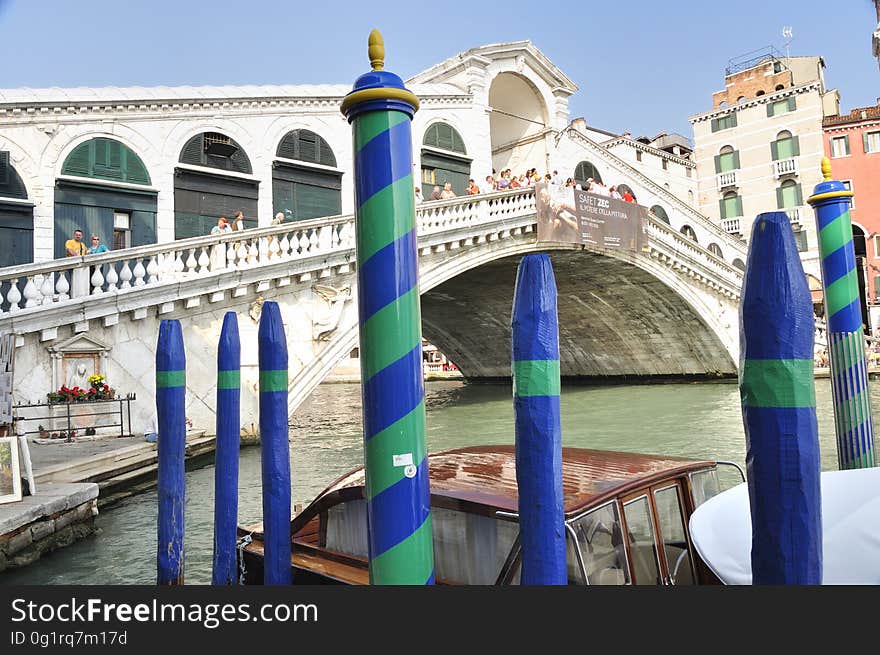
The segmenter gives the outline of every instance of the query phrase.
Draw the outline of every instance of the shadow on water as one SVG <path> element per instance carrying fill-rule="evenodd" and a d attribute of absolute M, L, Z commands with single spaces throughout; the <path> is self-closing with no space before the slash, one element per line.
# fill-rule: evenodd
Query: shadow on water
<path fill-rule="evenodd" d="M 686 384 L 619 386 L 565 386 L 561 398 L 563 445 L 728 460 L 744 465 L 745 445 L 737 384 Z M 129 499 L 103 512 L 96 520 L 101 533 L 48 556 L 27 568 L 0 574 L 0 584 L 154 584 L 157 498 L 154 490 Z M 305 503 L 339 476 L 363 463 L 360 386 L 356 384 L 328 384 L 320 386 L 291 418 L 290 438 L 293 503 Z M 427 438 L 429 451 L 479 444 L 514 443 L 514 420 L 510 384 L 467 384 L 461 381 L 441 381 L 426 384 Z M 213 464 L 186 472 L 186 582 L 209 584 L 213 543 Z M 240 456 L 239 519 L 242 525 L 259 520 L 262 514 L 260 482 L 260 449 L 244 448 Z M 823 469 L 837 468 L 830 386 L 827 380 L 818 380 L 816 387 Z M 875 415 L 880 411 L 880 384 L 870 387 Z"/>

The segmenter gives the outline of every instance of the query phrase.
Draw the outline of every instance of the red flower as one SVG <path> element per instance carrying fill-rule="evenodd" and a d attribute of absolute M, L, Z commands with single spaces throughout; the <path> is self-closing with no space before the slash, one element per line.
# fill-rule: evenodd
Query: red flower
<path fill-rule="evenodd" d="M 96 389 L 93 387 L 91 387 L 88 392 L 89 394 L 93 394 L 97 393 L 97 389 Z"/>
<path fill-rule="evenodd" d="M 103 387 L 104 392 L 109 390 L 109 386 L 107 384 L 103 385 Z"/>

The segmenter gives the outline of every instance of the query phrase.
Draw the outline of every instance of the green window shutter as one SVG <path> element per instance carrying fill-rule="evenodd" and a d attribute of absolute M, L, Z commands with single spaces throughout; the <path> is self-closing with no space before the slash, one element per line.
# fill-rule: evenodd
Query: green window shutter
<path fill-rule="evenodd" d="M 779 160 L 779 155 L 778 142 L 774 140 L 770 143 L 772 159 L 775 161 Z"/>
<path fill-rule="evenodd" d="M 874 276 L 874 288 L 875 296 L 876 296 L 880 295 L 880 275 L 876 276 Z"/>
<path fill-rule="evenodd" d="M 798 183 L 795 188 L 796 192 L 796 200 L 797 206 L 803 206 L 803 201 L 802 188 L 800 183 Z"/>
<path fill-rule="evenodd" d="M 10 177 L 8 170 L 9 166 L 9 151 L 0 151 L 0 185 L 7 185 Z"/>
<path fill-rule="evenodd" d="M 799 145 L 799 137 L 795 136 L 791 140 L 791 152 L 792 156 L 800 156 Z"/>
<path fill-rule="evenodd" d="M 734 170 L 740 169 L 740 162 L 739 151 L 737 150 L 732 153 L 733 167 Z"/>
<path fill-rule="evenodd" d="M 739 216 L 743 216 L 742 197 L 738 195 L 735 197 L 736 215 Z"/>
<path fill-rule="evenodd" d="M 850 155 L 851 153 L 849 139 L 849 134 L 845 135 L 844 134 L 845 153 L 846 155 Z"/>
<path fill-rule="evenodd" d="M 771 117 L 774 116 L 774 103 L 771 102 L 766 105 L 766 113 L 767 117 Z"/>
<path fill-rule="evenodd" d="M 783 189 L 780 187 L 776 187 L 777 207 L 779 209 L 784 209 L 785 205 L 783 193 Z"/>
<path fill-rule="evenodd" d="M 204 165 L 203 155 L 204 151 L 203 143 L 204 137 L 202 133 L 191 138 L 185 145 L 182 150 L 180 158 L 181 163 L 196 165 Z"/>
<path fill-rule="evenodd" d="M 722 172 L 721 165 L 720 155 L 715 155 L 714 158 L 715 169 L 715 173 L 718 174 Z"/>
<path fill-rule="evenodd" d="M 869 153 L 868 134 L 865 132 L 862 133 L 863 143 L 863 149 L 864 153 Z"/>
<path fill-rule="evenodd" d="M 729 123 L 728 127 L 736 127 L 737 125 L 737 117 L 736 113 L 731 113 L 729 116 Z"/>
<path fill-rule="evenodd" d="M 86 142 L 76 147 L 66 159 L 62 168 L 62 174 L 80 176 L 89 176 L 91 169 L 90 163 L 94 158 L 89 154 L 93 146 L 92 142 Z"/>
<path fill-rule="evenodd" d="M 711 132 L 715 132 L 719 131 L 719 119 L 715 118 L 716 119 L 711 119 Z"/>
<path fill-rule="evenodd" d="M 727 218 L 726 205 L 725 201 L 726 200 L 723 199 L 719 200 L 719 209 L 720 217 L 722 220 Z"/>
<path fill-rule="evenodd" d="M 790 96 L 787 101 L 788 105 L 787 109 L 790 113 L 796 110 L 796 100 L 795 96 Z"/>

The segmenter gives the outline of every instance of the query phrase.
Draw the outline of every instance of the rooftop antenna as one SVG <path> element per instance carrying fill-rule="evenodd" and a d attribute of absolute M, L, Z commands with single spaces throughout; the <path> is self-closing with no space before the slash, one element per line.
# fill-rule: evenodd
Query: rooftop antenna
<path fill-rule="evenodd" d="M 784 46 L 785 44 L 786 59 L 790 59 L 790 45 L 793 40 L 793 30 L 792 26 L 784 26 L 782 30 L 782 35 L 785 40 Z"/>

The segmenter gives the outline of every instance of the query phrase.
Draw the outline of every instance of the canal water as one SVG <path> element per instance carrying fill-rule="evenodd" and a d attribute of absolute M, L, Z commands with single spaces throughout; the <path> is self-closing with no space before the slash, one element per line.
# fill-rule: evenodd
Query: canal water
<path fill-rule="evenodd" d="M 563 445 L 729 460 L 744 465 L 745 447 L 737 384 L 715 383 L 588 387 L 566 386 L 562 393 Z M 47 556 L 27 568 L 0 574 L 0 584 L 155 584 L 157 497 L 154 490 L 127 500 L 99 514 L 97 535 Z M 290 436 L 293 503 L 305 503 L 339 476 L 362 463 L 360 386 L 356 384 L 326 384 L 319 387 L 293 417 Z M 513 444 L 513 417 L 510 384 L 469 384 L 459 381 L 428 382 L 426 389 L 429 452 L 472 444 Z M 213 465 L 186 473 L 186 583 L 210 583 L 213 533 Z M 259 520 L 261 511 L 259 447 L 242 448 L 240 463 L 240 524 Z M 823 469 L 836 469 L 836 456 L 829 380 L 817 380 L 817 401 Z M 880 384 L 871 386 L 875 417 L 880 411 Z"/>

